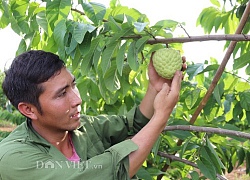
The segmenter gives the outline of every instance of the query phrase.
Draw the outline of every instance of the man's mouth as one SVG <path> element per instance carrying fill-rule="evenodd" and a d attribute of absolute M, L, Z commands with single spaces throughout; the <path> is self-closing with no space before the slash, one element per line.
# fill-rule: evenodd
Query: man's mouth
<path fill-rule="evenodd" d="M 70 116 L 71 119 L 77 117 L 79 117 L 79 112 L 78 112 L 75 114 Z"/>

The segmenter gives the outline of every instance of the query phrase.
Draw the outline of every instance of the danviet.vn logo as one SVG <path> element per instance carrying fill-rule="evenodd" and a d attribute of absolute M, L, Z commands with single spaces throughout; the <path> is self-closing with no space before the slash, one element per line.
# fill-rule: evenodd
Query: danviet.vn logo
<path fill-rule="evenodd" d="M 45 161 L 36 161 L 36 168 L 39 169 L 78 169 L 82 170 L 87 169 L 101 169 L 104 167 L 100 164 L 92 164 L 90 160 L 88 161 L 75 162 L 71 161 L 62 161 L 49 160 Z"/>

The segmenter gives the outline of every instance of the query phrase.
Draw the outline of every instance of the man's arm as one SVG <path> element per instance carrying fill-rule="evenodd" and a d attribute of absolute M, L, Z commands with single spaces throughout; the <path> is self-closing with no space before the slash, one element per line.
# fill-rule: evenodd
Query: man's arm
<path fill-rule="evenodd" d="M 130 177 L 133 177 L 147 157 L 160 134 L 164 128 L 173 109 L 178 101 L 179 93 L 181 85 L 182 77 L 182 71 L 177 71 L 172 81 L 171 86 L 165 82 L 158 94 L 154 88 L 148 90 L 145 97 L 140 106 L 140 110 L 150 119 L 149 123 L 136 134 L 132 139 L 133 142 L 138 145 L 138 150 L 132 152 L 129 156 L 129 166 L 130 164 L 129 171 Z"/>

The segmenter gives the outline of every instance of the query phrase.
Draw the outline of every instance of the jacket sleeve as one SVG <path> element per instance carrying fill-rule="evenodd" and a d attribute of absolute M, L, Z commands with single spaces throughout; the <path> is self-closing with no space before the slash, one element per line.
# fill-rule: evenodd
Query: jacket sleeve
<path fill-rule="evenodd" d="M 99 138 L 102 142 L 105 148 L 106 149 L 113 145 L 118 143 L 137 133 L 142 128 L 147 124 L 149 120 L 141 113 L 138 107 L 134 107 L 134 108 L 130 110 L 125 116 L 110 115 L 88 116 L 83 116 L 83 121 L 85 125 L 85 128 L 89 135 L 92 140 L 91 136 L 94 137 L 99 137 Z"/>

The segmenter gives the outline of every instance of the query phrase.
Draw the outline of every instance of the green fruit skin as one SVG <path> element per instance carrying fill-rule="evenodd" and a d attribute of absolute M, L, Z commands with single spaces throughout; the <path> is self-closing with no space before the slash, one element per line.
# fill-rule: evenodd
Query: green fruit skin
<path fill-rule="evenodd" d="M 180 52 L 174 49 L 170 48 L 162 48 L 164 49 L 160 49 L 156 50 L 152 58 L 153 64 L 154 67 L 157 73 L 162 77 L 168 79 L 172 79 L 174 75 L 177 70 L 181 70 L 182 66 L 182 58 Z"/>

